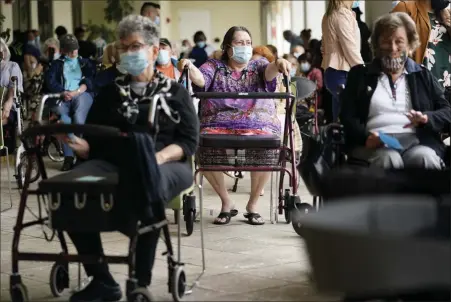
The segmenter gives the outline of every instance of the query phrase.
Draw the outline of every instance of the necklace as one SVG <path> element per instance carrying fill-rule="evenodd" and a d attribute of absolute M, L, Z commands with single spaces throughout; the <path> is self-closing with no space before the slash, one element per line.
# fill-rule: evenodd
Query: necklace
<path fill-rule="evenodd" d="M 382 76 L 380 80 L 382 86 L 385 90 L 389 96 L 392 101 L 392 105 L 395 110 L 399 112 L 400 112 L 397 105 L 396 107 L 397 99 L 398 85 L 394 83 L 394 89 L 387 87 L 386 82 L 385 80 L 384 82 L 384 77 Z M 405 112 L 409 111 L 411 106 L 410 105 L 410 91 L 408 86 L 406 82 L 405 87 L 405 106 L 404 108 Z M 399 82 L 400 78 L 396 81 Z M 387 75 L 387 79 L 388 81 L 388 77 Z"/>

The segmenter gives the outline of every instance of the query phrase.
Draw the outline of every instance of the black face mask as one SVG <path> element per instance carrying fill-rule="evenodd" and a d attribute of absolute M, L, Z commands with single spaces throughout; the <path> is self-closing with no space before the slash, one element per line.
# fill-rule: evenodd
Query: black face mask
<path fill-rule="evenodd" d="M 431 0 L 431 6 L 434 11 L 440 11 L 448 7 L 450 3 L 450 1 L 448 0 Z"/>
<path fill-rule="evenodd" d="M 405 64 L 407 60 L 407 53 L 406 51 L 402 51 L 402 53 L 400 57 L 396 58 L 392 58 L 391 56 L 383 54 L 378 54 L 378 56 L 380 60 L 382 68 L 386 71 L 391 73 L 394 72 L 399 71 Z"/>

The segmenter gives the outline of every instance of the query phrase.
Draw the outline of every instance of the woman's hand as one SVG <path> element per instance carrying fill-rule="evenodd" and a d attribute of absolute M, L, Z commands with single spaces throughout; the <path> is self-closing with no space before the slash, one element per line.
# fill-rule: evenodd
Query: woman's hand
<path fill-rule="evenodd" d="M 375 149 L 380 147 L 383 145 L 379 137 L 378 133 L 374 132 L 371 132 L 369 136 L 367 138 L 365 145 L 366 148 L 371 149 Z"/>
<path fill-rule="evenodd" d="M 284 59 L 280 59 L 276 60 L 276 65 L 278 69 L 279 72 L 287 76 L 291 75 L 290 74 L 291 67 L 292 67 L 290 62 Z"/>
<path fill-rule="evenodd" d="M 193 62 L 192 64 L 191 60 L 187 59 L 182 59 L 178 62 L 177 67 L 180 72 L 184 72 L 183 71 L 186 66 L 189 70 L 193 66 Z"/>
<path fill-rule="evenodd" d="M 65 136 L 64 140 L 68 145 L 76 154 L 78 156 L 84 159 L 88 159 L 89 153 L 90 148 L 88 142 L 84 139 L 80 138 L 76 136 L 71 136 L 71 139 L 67 136 Z"/>
<path fill-rule="evenodd" d="M 406 128 L 418 127 L 419 125 L 423 125 L 427 123 L 428 121 L 428 116 L 419 111 L 411 110 L 411 111 L 405 114 L 409 120 L 411 122 L 403 127 Z"/>
<path fill-rule="evenodd" d="M 5 120 L 7 120 L 9 117 L 10 113 L 13 103 L 12 101 L 8 101 L 4 103 L 2 113 L 2 121 Z"/>

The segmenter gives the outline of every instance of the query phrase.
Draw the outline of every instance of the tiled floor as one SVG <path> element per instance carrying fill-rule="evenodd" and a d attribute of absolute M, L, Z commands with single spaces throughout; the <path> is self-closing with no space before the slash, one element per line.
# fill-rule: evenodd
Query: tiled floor
<path fill-rule="evenodd" d="M 279 224 L 269 224 L 269 195 L 270 189 L 268 184 L 265 196 L 261 198 L 260 211 L 268 222 L 263 226 L 251 226 L 246 224 L 242 215 L 248 198 L 250 184 L 248 176 L 240 182 L 237 193 L 231 193 L 240 213 L 228 226 L 216 226 L 211 223 L 219 210 L 219 201 L 208 184 L 204 186 L 204 217 L 207 271 L 191 295 L 186 296 L 185 300 L 190 301 L 330 301 L 338 299 L 317 294 L 309 281 L 308 274 L 309 267 L 302 240 L 293 230 L 291 225 L 285 224 L 281 215 Z M 1 301 L 10 301 L 9 290 L 9 275 L 11 271 L 11 245 L 19 198 L 18 192 L 13 183 L 13 208 L 1 214 Z M 67 301 L 69 293 L 59 298 L 52 298 L 48 282 L 50 269 L 53 263 L 35 262 L 20 262 L 20 271 L 32 301 Z M 182 259 L 186 264 L 185 270 L 189 282 L 193 282 L 201 270 L 201 256 L 199 223 L 196 223 L 194 232 L 190 237 L 182 236 L 181 243 Z M 20 251 L 49 252 L 60 252 L 59 241 L 47 242 L 44 238 L 40 227 L 31 227 L 23 232 L 20 242 Z M 153 272 L 154 279 L 150 289 L 157 301 L 168 301 L 172 299 L 167 290 L 167 269 L 165 258 L 161 254 L 164 250 L 164 245 L 161 241 L 158 247 L 159 252 Z M 123 235 L 116 233 L 108 233 L 103 236 L 106 253 L 118 254 L 126 252 L 128 241 Z M 2 161 L 1 180 L 1 205 L 4 210 L 9 204 L 9 199 L 5 166 Z M 125 286 L 127 269 L 126 265 L 112 265 L 111 269 L 118 282 Z M 76 287 L 78 267 L 74 264 L 70 266 L 71 285 Z M 37 212 L 37 202 L 32 197 L 28 204 L 33 212 Z M 177 241 L 175 225 L 171 225 L 174 245 Z M 306 199 L 311 199 L 305 189 L 301 187 L 301 196 Z M 56 173 L 57 166 L 53 163 L 49 163 L 51 174 Z M 173 221 L 172 210 L 168 210 L 168 217 Z M 32 219 L 31 213 L 26 213 L 26 220 Z M 228 185 L 232 187 L 232 179 L 227 179 Z M 73 246 L 69 243 L 69 250 L 74 251 Z"/>

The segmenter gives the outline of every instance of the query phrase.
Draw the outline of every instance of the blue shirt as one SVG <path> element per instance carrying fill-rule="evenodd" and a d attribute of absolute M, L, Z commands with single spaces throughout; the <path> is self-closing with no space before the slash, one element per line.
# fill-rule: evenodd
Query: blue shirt
<path fill-rule="evenodd" d="M 63 71 L 65 82 L 65 90 L 69 91 L 73 91 L 79 89 L 79 85 L 82 78 L 83 77 L 81 68 L 79 62 L 78 58 L 73 58 L 65 57 L 65 59 Z"/>

